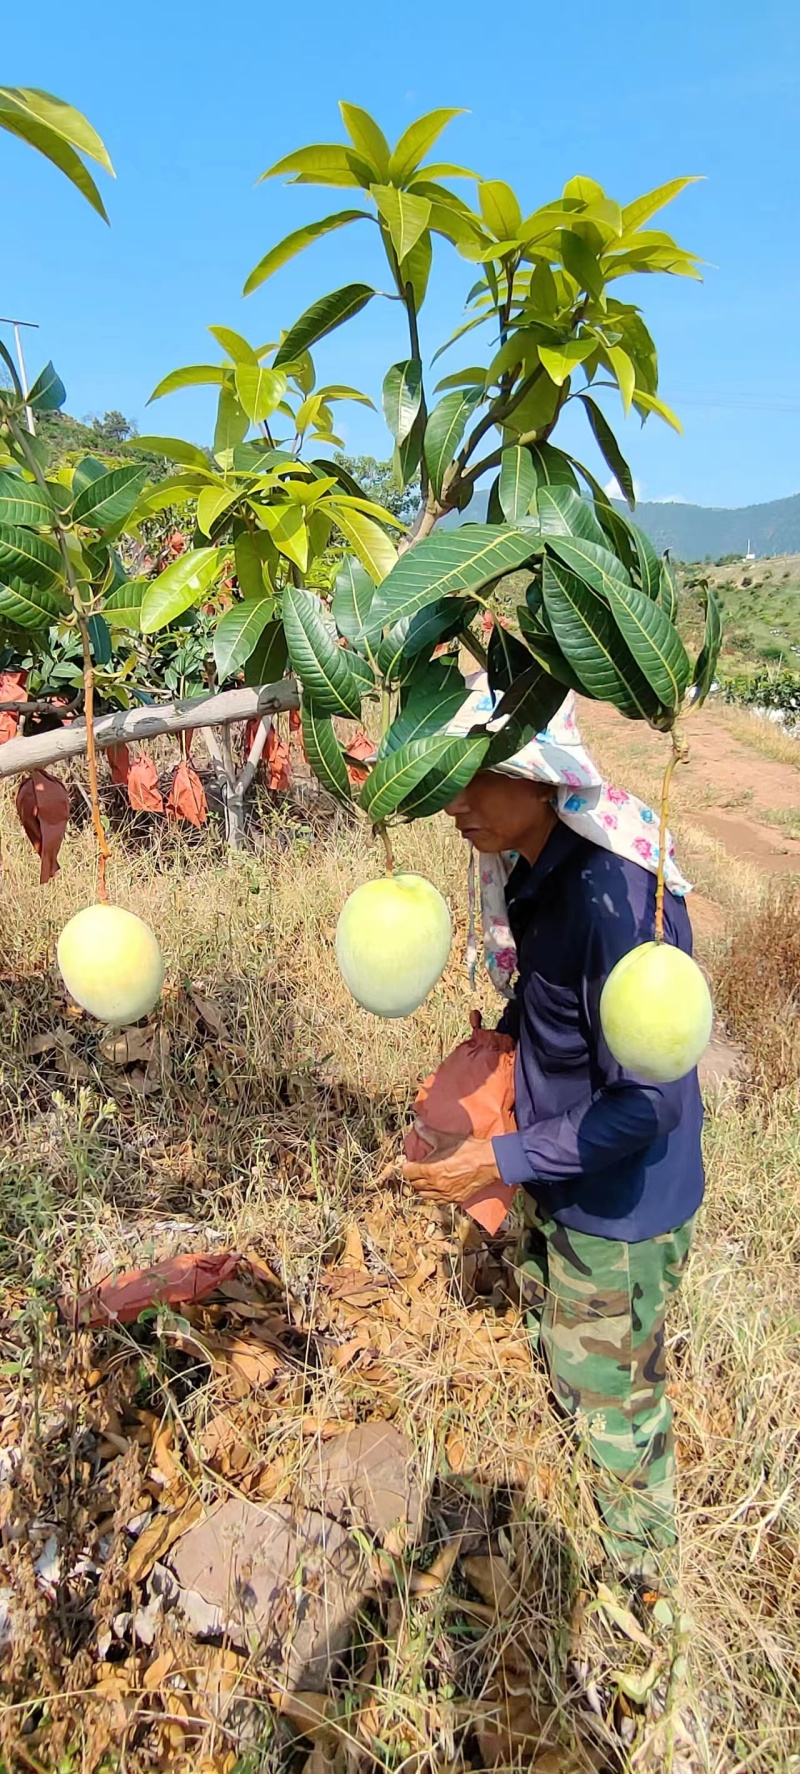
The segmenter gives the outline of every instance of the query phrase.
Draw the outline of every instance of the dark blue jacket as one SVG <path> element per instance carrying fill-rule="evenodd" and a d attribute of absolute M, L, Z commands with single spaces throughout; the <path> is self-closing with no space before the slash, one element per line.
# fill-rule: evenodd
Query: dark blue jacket
<path fill-rule="evenodd" d="M 534 866 L 520 859 L 505 892 L 520 967 L 516 995 L 499 1025 L 517 1040 L 515 1109 L 518 1131 L 495 1139 L 494 1150 L 503 1180 L 527 1188 L 545 1213 L 571 1228 L 633 1243 L 675 1229 L 695 1212 L 703 1196 L 704 1178 L 701 1149 L 702 1106 L 696 1070 L 675 1083 L 656 1086 L 625 1072 L 611 1057 L 600 1028 L 599 1003 L 602 986 L 615 963 L 631 948 L 654 937 L 655 879 L 650 872 L 591 843 L 559 822 Z M 665 894 L 665 939 L 691 954 L 691 926 L 684 901 Z"/>

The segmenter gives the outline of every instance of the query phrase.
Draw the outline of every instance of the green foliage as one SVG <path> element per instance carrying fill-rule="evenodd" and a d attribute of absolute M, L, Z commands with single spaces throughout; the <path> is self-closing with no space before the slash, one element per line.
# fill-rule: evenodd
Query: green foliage
<path fill-rule="evenodd" d="M 0 87 L 0 127 L 28 143 L 63 172 L 104 220 L 108 219 L 99 190 L 81 155 L 92 159 L 113 177 L 114 170 L 103 142 L 82 114 L 53 95 L 37 89 Z"/>

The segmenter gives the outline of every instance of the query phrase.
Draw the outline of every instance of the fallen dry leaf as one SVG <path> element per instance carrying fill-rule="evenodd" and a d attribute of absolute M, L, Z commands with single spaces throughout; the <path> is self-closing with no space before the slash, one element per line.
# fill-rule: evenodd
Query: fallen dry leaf
<path fill-rule="evenodd" d="M 230 1042 L 232 1038 L 224 1013 L 216 1000 L 207 996 L 194 986 L 189 985 L 186 989 L 188 997 L 207 1028 L 218 1040 Z"/>
<path fill-rule="evenodd" d="M 596 1598 L 604 1614 L 633 1642 L 653 1655 L 655 1648 L 651 1640 L 641 1627 L 631 1610 L 618 1602 L 609 1588 L 601 1582 L 597 1587 Z"/>
<path fill-rule="evenodd" d="M 177 1539 L 200 1520 L 203 1513 L 203 1505 L 201 1499 L 194 1499 L 172 1515 L 162 1512 L 143 1530 L 130 1552 L 126 1566 L 127 1579 L 132 1584 L 141 1583 L 157 1561 L 161 1559 Z"/>
<path fill-rule="evenodd" d="M 366 1267 L 365 1256 L 362 1240 L 357 1224 L 353 1221 L 347 1225 L 344 1247 L 339 1260 L 342 1269 L 348 1271 L 365 1271 Z"/>
<path fill-rule="evenodd" d="M 122 1066 L 137 1063 L 147 1065 L 152 1056 L 155 1034 L 153 1027 L 141 1028 L 133 1027 L 116 1034 L 110 1033 L 98 1043 L 98 1050 L 109 1063 Z"/>
<path fill-rule="evenodd" d="M 142 1685 L 145 1691 L 153 1692 L 159 1688 L 163 1680 L 174 1670 L 176 1661 L 174 1653 L 168 1649 L 156 1657 L 146 1670 L 143 1677 Z"/>
<path fill-rule="evenodd" d="M 219 1372 L 236 1376 L 248 1390 L 272 1384 L 284 1364 L 274 1351 L 255 1338 L 239 1336 L 231 1333 L 206 1338 L 207 1348 L 215 1369 Z"/>
<path fill-rule="evenodd" d="M 273 1691 L 269 1692 L 269 1700 L 275 1709 L 297 1726 L 302 1735 L 314 1738 L 320 1734 L 330 1735 L 337 1703 L 331 1695 L 317 1692 L 297 1690 L 290 1692 Z"/>
<path fill-rule="evenodd" d="M 461 1567 L 469 1582 L 485 1602 L 499 1614 L 506 1614 L 518 1597 L 518 1591 L 513 1582 L 505 1561 L 498 1555 L 470 1555 L 461 1560 Z"/>

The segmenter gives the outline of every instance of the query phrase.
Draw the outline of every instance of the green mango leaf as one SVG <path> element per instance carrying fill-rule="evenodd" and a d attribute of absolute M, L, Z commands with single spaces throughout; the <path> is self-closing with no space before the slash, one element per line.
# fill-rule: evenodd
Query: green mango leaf
<path fill-rule="evenodd" d="M 586 693 L 599 700 L 610 702 L 628 716 L 649 719 L 657 712 L 657 697 L 653 696 L 647 681 L 631 656 L 607 605 L 582 579 L 558 562 L 545 560 L 543 576 L 544 609 L 554 636 L 569 666 L 578 677 Z"/>
<path fill-rule="evenodd" d="M 378 124 L 366 110 L 340 100 L 339 109 L 356 151 L 369 165 L 377 180 L 387 177 L 391 151 L 389 145 Z"/>
<path fill-rule="evenodd" d="M 634 548 L 634 575 L 638 577 L 640 588 L 647 596 L 661 602 L 660 593 L 662 585 L 661 560 L 648 536 L 636 526 L 632 524 L 626 524 Z M 670 620 L 674 619 L 673 601 L 670 597 L 669 606 L 663 605 Z"/>
<path fill-rule="evenodd" d="M 578 395 L 587 413 L 590 425 L 599 449 L 607 465 L 616 478 L 619 486 L 632 511 L 635 506 L 635 493 L 632 474 L 623 456 L 613 432 L 600 408 L 591 396 L 582 392 Z"/>
<path fill-rule="evenodd" d="M 516 238 L 522 222 L 522 211 L 512 188 L 501 180 L 490 181 L 480 181 L 478 187 L 478 199 L 484 223 L 496 240 L 503 241 Z"/>
<path fill-rule="evenodd" d="M 680 419 L 660 398 L 645 392 L 642 388 L 637 387 L 633 400 L 633 404 L 642 417 L 646 418 L 650 412 L 656 413 L 680 435 L 684 432 Z"/>
<path fill-rule="evenodd" d="M 389 172 L 390 179 L 397 185 L 403 184 L 416 169 L 449 122 L 456 116 L 466 114 L 462 108 L 449 109 L 439 108 L 428 113 L 413 122 L 402 134 L 390 159 Z"/>
<path fill-rule="evenodd" d="M 381 740 L 377 756 L 378 762 L 408 742 L 444 732 L 463 704 L 466 696 L 464 680 L 455 659 L 444 661 L 430 661 L 415 670 L 404 693 L 402 706 Z"/>
<path fill-rule="evenodd" d="M 560 485 L 549 488 L 541 487 L 536 496 L 537 517 L 544 535 L 570 535 L 593 543 L 608 552 L 608 537 L 599 523 L 592 505 L 569 487 Z"/>
<path fill-rule="evenodd" d="M 408 436 L 394 449 L 392 461 L 395 482 L 400 491 L 411 483 L 420 466 L 424 433 L 423 415 L 420 411 Z"/>
<path fill-rule="evenodd" d="M 492 735 L 483 760 L 483 767 L 492 768 L 514 754 L 528 739 L 544 729 L 564 700 L 564 685 L 537 661 L 533 661 L 512 683 L 497 703 L 493 718 L 493 725 L 503 722 Z"/>
<path fill-rule="evenodd" d="M 223 458 L 237 446 L 243 442 L 249 429 L 249 419 L 236 394 L 232 378 L 227 376 L 220 390 L 213 445 L 214 456 L 218 459 Z"/>
<path fill-rule="evenodd" d="M 141 624 L 141 608 L 143 599 L 151 581 L 143 579 L 127 581 L 110 592 L 104 600 L 103 611 L 106 621 L 112 629 L 122 628 L 139 631 Z"/>
<path fill-rule="evenodd" d="M 537 487 L 537 473 L 528 448 L 513 444 L 502 451 L 498 491 L 499 501 L 503 516 L 510 525 L 527 514 Z"/>
<path fill-rule="evenodd" d="M 15 474 L 0 471 L 0 525 L 22 525 L 32 527 L 50 525 L 53 520 L 53 506 L 37 482 L 27 481 Z"/>
<path fill-rule="evenodd" d="M 177 369 L 169 374 L 158 384 L 149 398 L 148 404 L 172 392 L 191 386 L 214 385 L 223 386 L 228 372 L 224 365 L 192 365 Z"/>
<path fill-rule="evenodd" d="M 404 616 L 411 617 L 427 606 L 450 594 L 476 592 L 493 579 L 523 564 L 533 551 L 534 539 L 524 532 L 477 524 L 446 532 L 434 533 L 403 554 L 378 590 L 366 625 L 369 636 L 379 635 L 385 626 L 396 624 Z"/>
<path fill-rule="evenodd" d="M 281 372 L 268 369 L 259 365 L 239 362 L 235 370 L 236 388 L 241 405 L 251 421 L 256 424 L 262 423 L 275 410 L 286 393 L 288 379 Z"/>
<path fill-rule="evenodd" d="M 596 340 L 592 338 L 581 338 L 569 341 L 557 347 L 539 346 L 539 357 L 552 382 L 561 387 L 578 367 L 590 357 L 597 348 Z"/>
<path fill-rule="evenodd" d="M 648 595 L 654 596 L 671 622 L 676 625 L 678 606 L 678 599 L 673 577 L 667 557 L 656 557 L 658 569 L 658 579 L 657 588 L 654 593 L 645 586 L 641 587 L 648 591 Z"/>
<path fill-rule="evenodd" d="M 207 456 L 201 448 L 185 440 L 148 435 L 136 438 L 136 447 L 160 456 L 180 465 L 210 474 L 212 470 Z"/>
<path fill-rule="evenodd" d="M 441 736 L 409 741 L 392 752 L 373 768 L 359 798 L 359 803 L 376 823 L 389 817 L 435 764 L 444 756 L 454 743 L 451 737 Z"/>
<path fill-rule="evenodd" d="M 476 608 L 470 599 L 445 597 L 410 616 L 404 616 L 389 629 L 378 645 L 376 660 L 381 675 L 389 682 L 406 681 L 414 668 L 414 662 L 423 654 L 429 654 L 440 642 L 450 639 L 467 626 Z"/>
<path fill-rule="evenodd" d="M 664 708 L 676 715 L 689 682 L 691 670 L 689 659 L 680 637 L 663 610 L 641 591 L 616 581 L 608 581 L 607 595 L 612 615 L 633 656 Z"/>
<path fill-rule="evenodd" d="M 551 487 L 559 485 L 571 487 L 573 491 L 578 492 L 578 483 L 570 459 L 561 451 L 545 441 L 527 446 L 537 477 L 537 486 L 546 486 Z"/>
<path fill-rule="evenodd" d="M 257 367 L 259 360 L 258 354 L 243 336 L 233 329 L 223 326 L 209 326 L 208 330 L 220 345 L 234 364 L 246 363 Z"/>
<path fill-rule="evenodd" d="M 289 503 L 278 506 L 260 507 L 261 520 L 267 525 L 273 543 L 280 553 L 302 572 L 307 570 L 309 549 L 309 534 L 303 507 L 298 503 Z"/>
<path fill-rule="evenodd" d="M 703 647 L 697 658 L 692 676 L 692 683 L 696 691 L 692 706 L 700 706 L 708 694 L 714 681 L 720 652 L 723 629 L 723 607 L 713 587 L 705 585 L 705 630 Z"/>
<path fill-rule="evenodd" d="M 337 525 L 376 585 L 380 584 L 393 569 L 398 558 L 393 543 L 382 528 L 354 506 L 346 506 L 338 499 L 331 497 L 328 502 L 328 509 L 335 519 Z"/>
<path fill-rule="evenodd" d="M 516 609 L 520 630 L 533 657 L 549 675 L 553 677 L 566 689 L 571 689 L 579 694 L 586 694 L 585 686 L 578 674 L 566 659 L 558 643 L 549 629 L 545 629 L 540 621 L 533 616 L 525 604 Z"/>
<path fill-rule="evenodd" d="M 332 614 L 338 632 L 352 643 L 356 642 L 363 630 L 375 592 L 375 584 L 360 561 L 350 556 L 345 556 L 336 578 L 332 603 Z"/>
<path fill-rule="evenodd" d="M 216 629 L 213 648 L 218 675 L 221 682 L 233 674 L 252 654 L 267 624 L 274 614 L 274 598 L 267 594 L 257 598 L 235 603 L 223 616 Z"/>
<path fill-rule="evenodd" d="M 257 644 L 244 666 L 244 684 L 251 687 L 258 687 L 280 682 L 285 675 L 288 663 L 288 650 L 282 621 L 271 621 L 266 626 Z"/>
<path fill-rule="evenodd" d="M 16 576 L 4 557 L 4 548 L 0 542 L 0 621 L 4 620 L 26 629 L 45 628 L 69 613 L 70 607 L 69 599 L 52 584 L 42 583 Z"/>
<path fill-rule="evenodd" d="M 353 151 L 341 143 L 333 144 L 315 144 L 302 147 L 284 157 L 261 175 L 258 182 L 286 173 L 295 173 L 294 183 L 325 185 L 335 187 L 362 186 L 367 189 L 371 180 L 371 168 Z"/>
<path fill-rule="evenodd" d="M 321 712 L 309 694 L 304 694 L 301 710 L 303 745 L 310 767 L 324 788 L 338 801 L 346 804 L 351 802 L 352 796 L 346 764 L 330 715 Z"/>
<path fill-rule="evenodd" d="M 640 227 L 659 210 L 668 204 L 690 184 L 697 181 L 701 174 L 671 180 L 622 208 L 622 222 L 626 234 Z"/>
<path fill-rule="evenodd" d="M 50 361 L 37 378 L 27 395 L 27 404 L 35 411 L 48 412 L 60 409 L 66 400 L 66 390 L 55 370 L 53 365 Z"/>
<path fill-rule="evenodd" d="M 235 568 L 239 587 L 244 599 L 251 601 L 259 598 L 271 589 L 269 563 L 277 558 L 271 539 L 266 532 L 251 533 L 243 530 L 235 539 L 234 550 Z"/>
<path fill-rule="evenodd" d="M 430 232 L 424 232 L 400 264 L 400 277 L 405 291 L 410 284 L 415 308 L 418 314 L 424 302 L 427 291 L 432 262 L 432 244 Z"/>
<path fill-rule="evenodd" d="M 423 451 L 431 485 L 437 498 L 442 490 L 447 469 L 452 461 L 461 442 L 471 413 L 483 396 L 483 390 L 472 388 L 464 390 L 458 390 L 444 396 L 429 416 L 425 429 Z"/>
<path fill-rule="evenodd" d="M 188 550 L 169 565 L 148 587 L 141 604 L 141 628 L 143 633 L 153 633 L 174 621 L 209 592 L 219 573 L 227 552 L 224 548 L 209 548 Z"/>
<path fill-rule="evenodd" d="M 513 633 L 496 622 L 490 637 L 487 656 L 487 673 L 490 690 L 494 693 L 505 692 L 518 677 L 530 668 L 531 662 L 528 650 Z"/>
<path fill-rule="evenodd" d="M 443 378 L 436 384 L 435 392 L 442 392 L 452 388 L 467 387 L 477 387 L 483 392 L 487 385 L 487 373 L 484 367 L 472 366 Z"/>
<path fill-rule="evenodd" d="M 88 618 L 87 626 L 90 642 L 91 657 L 96 666 L 106 666 L 111 662 L 113 650 L 111 636 L 108 625 L 102 615 L 94 614 Z"/>
<path fill-rule="evenodd" d="M 604 282 L 603 272 L 596 257 L 585 240 L 576 233 L 568 229 L 561 229 L 560 234 L 560 246 L 562 261 L 565 269 L 577 283 L 579 288 L 599 299 L 603 294 Z"/>
<path fill-rule="evenodd" d="M 7 575 L 48 588 L 64 587 L 64 567 L 60 551 L 51 541 L 23 527 L 13 526 L 4 526 L 0 531 L 0 575 Z"/>
<path fill-rule="evenodd" d="M 215 525 L 222 514 L 241 498 L 241 489 L 211 484 L 200 493 L 197 502 L 197 528 L 205 536 L 210 538 Z"/>
<path fill-rule="evenodd" d="M 411 252 L 428 227 L 431 216 L 431 202 L 426 198 L 398 189 L 393 186 L 373 185 L 371 191 L 380 215 L 388 229 L 397 260 L 402 263 Z"/>
<path fill-rule="evenodd" d="M 72 507 L 71 518 L 74 523 L 103 530 L 115 529 L 128 517 L 142 492 L 150 474 L 146 465 L 131 464 L 106 472 L 90 481 L 77 496 Z"/>
<path fill-rule="evenodd" d="M 366 284 L 354 283 L 331 292 L 307 309 L 285 336 L 273 361 L 274 370 L 290 363 L 325 336 L 361 311 L 377 292 Z"/>
<path fill-rule="evenodd" d="M 0 91 L 0 106 L 22 111 L 37 119 L 56 135 L 96 161 L 113 177 L 114 169 L 103 141 L 82 113 L 59 98 L 42 89 L 2 87 Z"/>
<path fill-rule="evenodd" d="M 624 588 L 628 582 L 626 572 L 620 560 L 609 549 L 575 536 L 566 537 L 553 534 L 546 538 L 548 552 L 557 556 L 570 570 L 583 579 L 588 586 L 602 597 L 608 597 L 610 585 L 620 585 Z"/>
<path fill-rule="evenodd" d="M 61 103 L 47 94 L 39 94 L 33 89 L 0 88 L 0 127 L 27 142 L 58 167 L 88 201 L 93 209 L 107 222 L 108 217 L 97 185 L 78 154 L 62 133 L 18 101 L 23 94 L 27 98 L 47 99 L 54 105 Z M 108 169 L 113 171 L 103 148 Z M 64 105 L 63 112 L 72 109 Z M 81 122 L 91 129 L 82 117 Z M 74 112 L 74 117 L 80 117 L 80 113 Z"/>
<path fill-rule="evenodd" d="M 382 402 L 385 419 L 396 444 L 401 444 L 410 434 L 421 405 L 422 395 L 422 365 L 418 359 L 409 359 L 393 365 L 388 371 L 383 383 Z"/>
<path fill-rule="evenodd" d="M 450 739 L 447 748 L 411 791 L 401 801 L 398 810 L 405 819 L 410 820 L 432 816 L 446 806 L 462 788 L 466 786 L 486 760 L 491 748 L 490 738 L 483 733 Z"/>
<path fill-rule="evenodd" d="M 293 669 L 320 713 L 357 718 L 360 713 L 363 684 L 350 662 L 358 656 L 348 654 L 336 641 L 322 616 L 319 598 L 300 588 L 286 586 L 283 596 L 283 619 L 289 656 Z"/>

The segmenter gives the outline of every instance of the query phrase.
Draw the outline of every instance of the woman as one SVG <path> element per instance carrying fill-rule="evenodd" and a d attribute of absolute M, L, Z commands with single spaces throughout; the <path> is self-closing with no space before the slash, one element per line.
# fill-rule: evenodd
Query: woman
<path fill-rule="evenodd" d="M 675 1544 L 674 1449 L 670 1405 L 665 1392 L 664 1331 L 666 1305 L 683 1275 L 704 1183 L 701 1149 L 702 1106 L 696 1071 L 670 1085 L 651 1085 L 624 1071 L 611 1057 L 600 1027 L 599 1004 L 603 983 L 622 954 L 653 937 L 658 849 L 653 813 L 633 797 L 604 783 L 580 743 L 570 697 L 550 727 L 498 770 L 479 772 L 447 809 L 479 858 L 485 953 L 493 979 L 511 999 L 499 1026 L 515 1038 L 516 1131 L 487 1142 L 471 1140 L 432 1152 L 429 1162 L 406 1166 L 406 1176 L 427 1200 L 462 1203 L 499 1178 L 525 1190 L 525 1230 L 519 1255 L 523 1297 L 533 1338 L 546 1359 L 558 1403 L 579 1422 L 596 1469 L 596 1493 L 608 1555 L 630 1575 L 653 1578 Z M 669 849 L 664 938 L 689 953 L 692 941 L 683 882 Z M 483 681 L 464 705 L 462 725 L 490 715 L 492 702 Z"/>

